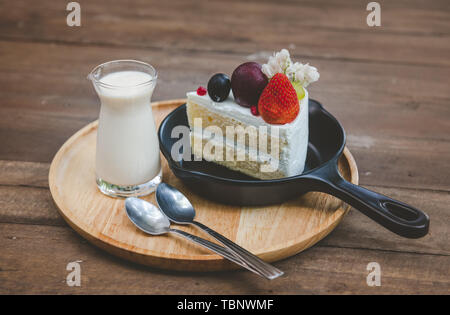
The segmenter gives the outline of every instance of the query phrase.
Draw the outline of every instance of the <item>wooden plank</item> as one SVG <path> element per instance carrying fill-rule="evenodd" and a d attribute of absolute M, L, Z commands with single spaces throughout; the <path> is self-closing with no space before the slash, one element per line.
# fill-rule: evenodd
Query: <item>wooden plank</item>
<path fill-rule="evenodd" d="M 82 118 L 58 114 L 54 114 L 50 112 L 42 111 L 17 110 L 0 108 L 0 115 L 2 118 L 0 124 L 0 142 L 2 146 L 0 150 L 4 152 L 3 159 L 10 160 L 23 160 L 43 162 L 49 162 L 56 153 L 58 149 L 76 130 L 80 129 L 94 118 Z"/>
<path fill-rule="evenodd" d="M 121 21 L 124 25 L 133 18 L 135 23 L 140 23 L 144 20 L 154 26 L 167 31 L 175 27 L 161 25 L 162 20 L 167 24 L 188 21 L 194 23 L 209 23 L 209 27 L 216 27 L 220 30 L 222 26 L 217 22 L 219 17 L 222 25 L 231 24 L 238 27 L 260 23 L 263 28 L 268 24 L 276 24 L 284 22 L 294 26 L 313 26 L 319 28 L 336 28 L 344 30 L 366 30 L 367 3 L 360 0 L 348 0 L 344 2 L 338 2 L 331 0 L 279 0 L 275 6 L 271 0 L 249 0 L 244 2 L 237 0 L 230 0 L 226 3 L 216 0 L 199 0 L 194 4 L 181 0 L 173 0 L 169 2 L 162 3 L 155 0 L 144 1 L 140 0 L 130 0 L 128 5 L 118 2 L 101 0 L 89 3 L 82 3 L 82 13 L 87 15 L 86 22 L 96 22 Z M 383 21 L 382 25 L 390 32 L 407 33 L 415 33 L 429 36 L 446 34 L 450 34 L 450 26 L 445 19 L 449 16 L 450 5 L 444 0 L 433 0 L 426 3 L 420 0 L 395 0 L 381 3 Z M 56 26 L 57 20 L 41 21 L 41 17 L 50 18 L 60 14 L 66 15 L 65 6 L 55 6 L 51 1 L 45 0 L 39 5 L 32 4 L 28 5 L 24 0 L 6 4 L 9 11 L 2 12 L 7 21 L 15 20 L 16 31 L 26 29 L 28 20 L 36 22 L 47 23 L 34 33 L 27 36 L 35 36 L 52 23 Z M 65 18 L 57 25 L 65 26 Z M 302 12 L 301 18 L 296 14 Z M 128 30 L 126 24 L 123 31 Z"/>
<path fill-rule="evenodd" d="M 443 277 L 448 271 L 450 257 L 438 255 L 425 255 L 356 249 L 315 247 L 303 253 L 275 264 L 286 272 L 285 276 L 273 281 L 265 281 L 245 271 L 206 273 L 173 273 L 163 272 L 135 265 L 112 257 L 88 244 L 67 228 L 59 227 L 12 224 L 0 224 L 0 294 L 24 293 L 57 294 L 208 294 L 310 294 L 314 293 L 365 294 L 427 294 L 449 294 L 450 284 L 448 277 Z M 69 273 L 66 269 L 67 263 L 81 260 L 81 287 L 68 287 L 65 279 Z M 368 262 L 378 262 L 381 267 L 381 287 L 370 287 L 365 283 L 368 273 L 366 269 Z"/>
<path fill-rule="evenodd" d="M 376 137 L 352 134 L 348 135 L 348 145 L 356 160 L 360 175 L 360 184 L 367 185 L 413 188 L 418 190 L 427 189 L 449 191 L 450 181 L 444 174 L 450 174 L 450 163 L 446 162 L 450 159 L 450 146 L 448 141 L 425 140 L 419 139 Z"/>
<path fill-rule="evenodd" d="M 224 51 L 241 54 L 249 54 L 262 51 L 271 51 L 289 45 L 294 54 L 340 60 L 345 59 L 368 60 L 435 65 L 450 65 L 449 56 L 450 14 L 448 2 L 444 1 L 422 2 L 397 1 L 382 2 L 382 27 L 372 28 L 366 25 L 366 2 L 355 0 L 344 3 L 332 1 L 282 1 L 275 6 L 269 1 L 230 2 L 216 1 L 204 1 L 193 4 L 181 0 L 164 2 L 156 1 L 150 2 L 138 0 L 119 2 L 98 1 L 82 3 L 82 27 L 68 27 L 65 23 L 66 12 L 64 5 L 56 6 L 49 0 L 32 3 L 21 1 L 9 2 L 3 5 L 0 37 L 6 39 L 61 42 L 154 48 L 164 48 L 215 51 Z"/>
<path fill-rule="evenodd" d="M 0 161 L 0 185 L 19 186 L 27 186 L 48 188 L 48 181 L 49 163 L 30 162 L 10 161 Z"/>
<path fill-rule="evenodd" d="M 66 224 L 62 217 L 58 213 L 49 190 L 40 188 L 26 187 L 0 186 L 0 222 L 4 222 L 26 224 L 31 224 L 54 225 L 65 226 Z"/>
<path fill-rule="evenodd" d="M 331 246 L 357 248 L 362 248 L 446 255 L 450 255 L 450 246 L 447 239 L 447 224 L 450 220 L 450 214 L 447 210 L 450 202 L 450 193 L 437 191 L 391 188 L 371 186 L 368 188 L 393 197 L 411 204 L 428 213 L 431 218 L 430 233 L 426 237 L 415 240 L 406 239 L 399 237 L 379 226 L 356 210 L 352 209 L 329 237 L 320 242 L 318 246 Z M 5 169 L 5 165 L 14 164 L 14 168 L 10 168 L 8 172 L 0 172 L 0 222 L 26 224 L 66 225 L 58 213 L 50 194 L 48 190 L 40 188 L 43 182 L 47 180 L 47 176 L 43 169 L 45 164 L 39 163 L 0 161 L 0 170 Z M 30 187 L 37 183 L 39 188 Z M 28 187 L 14 185 L 20 184 Z"/>

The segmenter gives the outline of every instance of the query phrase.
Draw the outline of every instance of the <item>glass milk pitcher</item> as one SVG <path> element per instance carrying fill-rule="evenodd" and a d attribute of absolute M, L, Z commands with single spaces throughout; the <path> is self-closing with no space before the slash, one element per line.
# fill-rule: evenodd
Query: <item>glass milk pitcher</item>
<path fill-rule="evenodd" d="M 152 66 L 146 63 L 132 60 L 117 60 L 102 64 L 93 69 L 88 77 L 92 82 L 101 102 L 97 139 L 96 154 L 96 180 L 99 190 L 104 194 L 115 197 L 143 196 L 153 192 L 162 179 L 162 171 L 160 158 L 158 137 L 150 103 L 152 94 L 157 83 L 157 72 Z"/>

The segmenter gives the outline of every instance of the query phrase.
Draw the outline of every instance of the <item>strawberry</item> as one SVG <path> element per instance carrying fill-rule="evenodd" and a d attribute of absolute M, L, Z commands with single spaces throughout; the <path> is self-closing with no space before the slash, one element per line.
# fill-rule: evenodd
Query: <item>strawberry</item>
<path fill-rule="evenodd" d="M 292 122 L 297 116 L 299 112 L 299 103 L 296 91 L 286 75 L 282 73 L 276 73 L 271 79 L 263 91 L 258 102 L 258 110 L 263 119 L 268 123 L 273 124 L 284 124 Z"/>

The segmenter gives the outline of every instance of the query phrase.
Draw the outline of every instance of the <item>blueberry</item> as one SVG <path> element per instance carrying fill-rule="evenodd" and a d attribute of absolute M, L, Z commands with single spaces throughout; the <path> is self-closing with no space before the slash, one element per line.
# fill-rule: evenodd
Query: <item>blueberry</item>
<path fill-rule="evenodd" d="M 209 95 L 212 100 L 216 102 L 221 102 L 225 100 L 228 96 L 230 92 L 231 86 L 231 82 L 229 78 L 226 74 L 220 73 L 216 73 L 218 74 L 213 75 L 208 82 L 207 88 L 208 92 Z"/>

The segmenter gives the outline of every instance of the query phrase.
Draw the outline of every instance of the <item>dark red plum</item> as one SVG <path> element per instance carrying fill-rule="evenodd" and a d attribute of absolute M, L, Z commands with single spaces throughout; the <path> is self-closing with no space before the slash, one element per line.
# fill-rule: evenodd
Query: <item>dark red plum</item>
<path fill-rule="evenodd" d="M 257 106 L 259 98 L 262 92 L 268 83 L 268 79 L 265 74 L 261 70 L 261 65 L 255 62 L 246 62 L 237 67 L 234 71 L 231 78 L 231 87 L 236 102 L 240 105 L 246 107 Z"/>

